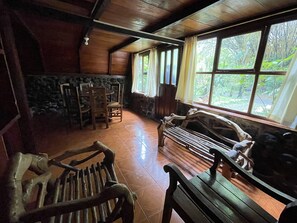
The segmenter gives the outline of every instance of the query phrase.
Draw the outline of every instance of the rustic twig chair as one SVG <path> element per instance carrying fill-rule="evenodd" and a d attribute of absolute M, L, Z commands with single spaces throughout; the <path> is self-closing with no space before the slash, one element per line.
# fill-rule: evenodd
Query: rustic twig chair
<path fill-rule="evenodd" d="M 115 117 L 120 117 L 120 121 L 122 121 L 123 111 L 123 102 L 124 88 L 123 84 L 121 87 L 120 83 L 115 83 L 111 84 L 111 89 L 114 93 L 114 95 L 111 95 L 111 97 L 110 101 L 107 106 L 109 112 L 109 116 L 110 118 Z M 114 99 L 116 100 L 113 100 Z"/>
<path fill-rule="evenodd" d="M 63 92 L 66 104 L 67 113 L 70 127 L 72 126 L 72 120 L 74 119 L 78 119 L 80 124 L 80 128 L 82 129 L 85 121 L 90 119 L 90 107 L 81 103 L 78 87 L 70 86 L 63 86 Z"/>
<path fill-rule="evenodd" d="M 108 119 L 107 98 L 106 97 L 106 89 L 103 87 L 90 87 L 89 90 L 90 97 L 91 109 L 92 117 L 93 129 L 96 129 L 96 118 L 102 118 L 104 119 L 106 124 L 106 128 L 110 127 L 109 126 Z"/>
<path fill-rule="evenodd" d="M 39 155 L 17 153 L 11 161 L 6 188 L 8 197 L 8 218 L 10 223 L 21 222 L 112 222 L 119 218 L 125 223 L 132 223 L 134 215 L 134 194 L 130 192 L 125 185 L 118 183 L 113 164 L 114 160 L 114 154 L 110 149 L 100 142 L 96 142 L 92 145 L 81 149 L 67 151 L 63 154 L 53 159 L 48 159 L 47 154 Z M 53 180 L 54 170 L 57 166 L 65 170 L 56 180 Z M 68 165 L 61 162 L 62 161 L 78 155 L 80 160 L 72 160 Z M 92 161 L 90 159 L 98 158 L 104 154 L 104 160 L 97 160 L 89 166 L 86 165 Z"/>

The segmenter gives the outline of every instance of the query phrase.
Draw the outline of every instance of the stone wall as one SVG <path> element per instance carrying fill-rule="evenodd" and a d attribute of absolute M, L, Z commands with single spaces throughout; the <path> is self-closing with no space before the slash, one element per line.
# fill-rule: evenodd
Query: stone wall
<path fill-rule="evenodd" d="M 153 98 L 147 97 L 142 94 L 133 93 L 131 96 L 131 109 L 138 113 L 151 119 L 155 119 L 155 98 Z"/>
<path fill-rule="evenodd" d="M 94 86 L 104 86 L 109 89 L 111 83 L 118 82 L 125 85 L 125 95 L 128 90 L 125 76 L 99 75 L 86 76 L 72 75 L 66 76 L 68 75 L 26 75 L 25 78 L 27 94 L 30 108 L 33 114 L 40 114 L 50 112 L 62 112 L 63 108 L 63 103 L 61 94 L 60 89 L 60 84 L 66 83 L 70 83 L 72 85 L 77 86 L 81 83 L 85 83 L 92 82 Z M 129 102 L 126 96 L 124 102 L 127 107 Z"/>

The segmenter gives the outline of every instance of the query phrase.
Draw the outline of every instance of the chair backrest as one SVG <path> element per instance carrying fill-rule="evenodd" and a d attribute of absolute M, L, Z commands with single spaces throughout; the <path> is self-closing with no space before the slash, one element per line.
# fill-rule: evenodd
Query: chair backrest
<path fill-rule="evenodd" d="M 76 113 L 80 111 L 80 101 L 78 87 L 70 86 L 63 86 L 63 92 L 66 105 L 67 111 L 69 113 Z"/>
<path fill-rule="evenodd" d="M 86 96 L 88 95 L 89 88 L 94 86 L 93 85 L 90 81 L 89 83 L 80 83 L 79 87 L 80 89 L 81 95 Z"/>
<path fill-rule="evenodd" d="M 124 90 L 124 86 L 119 83 L 113 83 L 110 85 L 110 89 L 114 92 L 110 97 L 111 97 L 110 101 L 113 101 L 118 102 L 122 104 L 123 102 L 123 96 Z"/>
<path fill-rule="evenodd" d="M 70 86 L 70 84 L 68 83 L 64 83 L 59 85 L 60 89 L 60 93 L 62 97 L 63 102 L 63 106 L 66 107 L 66 103 L 64 95 L 63 86 Z"/>
<path fill-rule="evenodd" d="M 103 87 L 90 87 L 89 90 L 90 99 L 92 111 L 92 113 L 96 113 L 96 115 L 103 114 L 103 113 L 106 114 L 107 110 L 107 106 L 106 89 Z"/>

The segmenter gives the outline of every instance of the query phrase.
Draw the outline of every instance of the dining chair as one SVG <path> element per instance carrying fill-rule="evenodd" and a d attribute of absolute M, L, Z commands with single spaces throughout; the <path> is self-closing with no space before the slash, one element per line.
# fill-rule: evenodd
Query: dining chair
<path fill-rule="evenodd" d="M 66 103 L 64 95 L 63 86 L 70 86 L 70 84 L 68 83 L 61 83 L 63 84 L 59 84 L 59 88 L 62 99 L 63 105 L 63 116 L 66 116 L 67 112 Z"/>
<path fill-rule="evenodd" d="M 123 101 L 124 89 L 124 85 L 121 86 L 119 83 L 113 83 L 115 84 L 111 84 L 111 89 L 114 93 L 115 94 L 111 95 L 111 99 L 107 106 L 110 118 L 116 117 L 120 117 L 120 121 L 122 121 L 123 111 Z"/>
<path fill-rule="evenodd" d="M 96 128 L 96 119 L 100 118 L 104 120 L 106 124 L 106 128 L 107 128 L 109 127 L 108 122 L 108 113 L 107 106 L 106 89 L 103 87 L 90 87 L 89 90 L 90 100 L 91 106 L 92 122 L 94 131 Z"/>
<path fill-rule="evenodd" d="M 78 87 L 70 86 L 63 86 L 63 92 L 66 105 L 66 108 L 70 127 L 72 127 L 72 120 L 78 119 L 80 124 L 80 129 L 82 129 L 83 125 L 86 120 L 85 119 L 85 115 L 89 120 L 90 116 L 90 106 L 85 105 L 81 103 Z"/>
<path fill-rule="evenodd" d="M 87 96 L 88 94 L 89 88 L 94 86 L 93 85 L 91 82 L 87 82 L 89 83 L 80 83 L 79 88 L 80 88 L 80 92 L 82 96 Z"/>

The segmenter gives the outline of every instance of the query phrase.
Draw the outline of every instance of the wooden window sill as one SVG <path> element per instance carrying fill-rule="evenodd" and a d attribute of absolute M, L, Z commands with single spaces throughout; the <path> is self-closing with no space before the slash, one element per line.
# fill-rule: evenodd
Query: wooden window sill
<path fill-rule="evenodd" d="M 196 103 L 194 103 L 191 105 L 198 108 L 216 113 L 222 114 L 223 116 L 225 115 L 232 116 L 237 118 L 241 118 L 246 120 L 255 122 L 261 124 L 267 125 L 273 127 L 284 129 L 290 131 L 297 132 L 297 130 L 273 121 L 271 120 L 263 119 L 256 117 L 246 115 L 230 111 L 223 110 L 218 108 L 212 107 L 209 106 Z"/>

